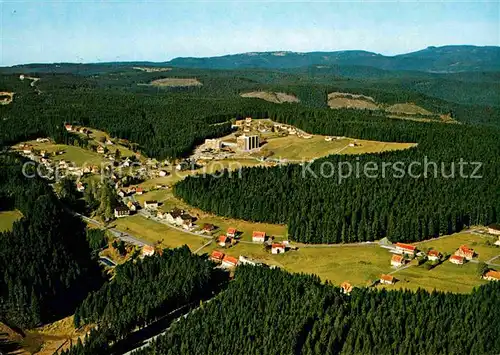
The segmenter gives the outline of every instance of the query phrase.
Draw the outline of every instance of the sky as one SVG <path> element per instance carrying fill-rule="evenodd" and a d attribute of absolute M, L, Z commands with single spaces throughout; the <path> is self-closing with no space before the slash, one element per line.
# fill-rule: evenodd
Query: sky
<path fill-rule="evenodd" d="M 337 2 L 315 1 L 307 2 L 285 1 L 144 1 L 136 0 L 94 1 L 34 0 L 28 1 L 0 0 L 0 66 L 30 63 L 123 61 L 167 61 L 176 57 L 198 57 L 250 52 L 283 50 L 303 52 L 361 49 L 388 55 L 410 52 L 428 47 L 455 44 L 500 45 L 500 2 L 439 2 L 349 1 Z"/>

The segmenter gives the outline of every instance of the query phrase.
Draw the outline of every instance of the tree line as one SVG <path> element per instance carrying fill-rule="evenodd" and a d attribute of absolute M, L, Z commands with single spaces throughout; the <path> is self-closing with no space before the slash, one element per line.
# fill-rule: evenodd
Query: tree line
<path fill-rule="evenodd" d="M 19 221 L 15 222 L 11 231 L 0 233 L 0 321 L 19 327 L 34 327 L 43 323 L 49 322 L 72 313 L 77 305 L 84 299 L 89 291 L 100 286 L 103 280 L 97 264 L 92 258 L 85 234 L 85 224 L 78 218 L 67 212 L 58 201 L 50 187 L 41 179 L 36 178 L 28 179 L 21 172 L 23 161 L 10 155 L 2 155 L 0 159 L 0 210 L 17 209 L 24 215 Z"/>
<path fill-rule="evenodd" d="M 163 354 L 255 354 L 361 354 L 402 354 L 406 355 L 441 354 L 492 354 L 500 352 L 500 341 L 495 331 L 500 325 L 500 284 L 494 283 L 480 287 L 467 295 L 422 291 L 378 291 L 365 288 L 356 289 L 349 295 L 342 294 L 338 288 L 328 284 L 321 284 L 316 276 L 292 274 L 279 270 L 271 270 L 259 267 L 244 266 L 238 268 L 235 279 L 226 291 L 199 309 L 173 325 L 167 333 L 154 340 L 150 346 L 138 351 L 136 355 Z"/>
<path fill-rule="evenodd" d="M 312 133 L 393 142 L 415 142 L 417 147 L 401 151 L 359 155 L 334 155 L 302 165 L 294 164 L 270 168 L 266 167 L 243 168 L 237 180 L 231 172 L 203 177 L 188 177 L 174 186 L 174 194 L 192 205 L 219 215 L 268 223 L 287 223 L 291 239 L 307 243 L 344 243 L 375 240 L 386 237 L 392 240 L 413 242 L 459 231 L 468 226 L 498 222 L 500 215 L 500 182 L 497 177 L 500 167 L 500 130 L 486 127 L 436 123 L 426 123 L 395 120 L 379 116 L 375 112 L 351 110 L 303 110 L 299 108 L 266 113 L 274 120 L 293 125 Z M 349 178 L 339 179 L 342 164 L 348 163 L 354 171 Z M 390 167 L 382 178 L 382 164 L 405 167 L 403 176 Z M 378 166 L 378 177 L 373 178 L 362 171 L 364 166 Z M 409 176 L 409 166 L 418 161 L 420 168 L 411 170 L 420 177 Z M 459 165 L 461 160 L 468 163 L 461 173 Z M 426 160 L 428 167 L 426 175 L 424 169 Z"/>

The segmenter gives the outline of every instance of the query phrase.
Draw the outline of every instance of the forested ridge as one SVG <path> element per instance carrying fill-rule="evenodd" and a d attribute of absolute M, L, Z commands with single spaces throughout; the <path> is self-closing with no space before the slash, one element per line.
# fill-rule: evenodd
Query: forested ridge
<path fill-rule="evenodd" d="M 262 222 L 287 223 L 291 239 L 307 243 L 344 243 L 375 240 L 386 237 L 392 240 L 413 242 L 459 231 L 468 226 L 497 222 L 500 217 L 500 130 L 486 127 L 398 121 L 355 110 L 297 110 L 269 115 L 274 120 L 294 125 L 308 132 L 327 135 L 344 136 L 383 141 L 414 142 L 419 146 L 407 150 L 357 156 L 333 155 L 305 165 L 289 165 L 270 168 L 260 167 L 242 168 L 241 179 L 231 178 L 233 174 L 226 172 L 223 176 L 189 177 L 175 185 L 175 194 L 192 205 L 219 215 Z M 339 180 L 339 165 L 349 161 L 354 169 L 361 166 L 359 178 L 354 172 L 348 179 Z M 405 177 L 391 169 L 382 177 L 382 163 L 400 164 L 405 167 Z M 472 178 L 476 165 L 470 164 L 463 168 L 464 179 L 460 176 L 459 165 L 461 160 L 470 163 L 479 161 L 482 165 L 476 174 L 482 178 Z M 364 176 L 362 168 L 366 164 L 377 164 L 378 178 Z M 407 171 L 412 162 L 419 162 L 422 168 L 411 170 L 421 174 L 418 178 L 410 177 Z M 428 174 L 424 175 L 423 167 L 426 160 L 436 163 L 437 169 L 430 164 Z M 452 168 L 456 173 L 451 177 Z"/>
<path fill-rule="evenodd" d="M 37 178 L 28 179 L 21 174 L 22 161 L 13 156 L 0 156 L 0 210 L 19 209 L 23 215 L 22 219 L 14 223 L 12 231 L 0 233 L 0 321 L 19 327 L 33 327 L 72 313 L 78 303 L 82 301 L 90 290 L 100 286 L 102 279 L 96 262 L 90 258 L 90 250 L 85 237 L 85 226 L 80 219 L 65 211 L 46 182 Z"/>
<path fill-rule="evenodd" d="M 274 354 L 402 354 L 495 354 L 500 352 L 500 343 L 496 331 L 500 326 L 500 284 L 491 284 L 480 287 L 468 295 L 435 292 L 431 293 L 421 290 L 416 292 L 356 289 L 349 295 L 341 294 L 338 288 L 320 283 L 317 277 L 255 267 L 242 266 L 238 268 L 235 279 L 227 290 L 210 302 L 173 325 L 167 333 L 154 341 L 150 347 L 138 351 L 136 355 L 159 354 L 165 355 L 176 354 Z"/>
<path fill-rule="evenodd" d="M 0 145 L 8 145 L 39 136 L 49 136 L 62 143 L 70 139 L 62 125 L 66 122 L 93 127 L 138 144 L 140 151 L 149 156 L 159 158 L 177 158 L 189 154 L 193 147 L 208 138 L 226 135 L 230 130 L 230 123 L 213 125 L 205 119 L 214 115 L 249 115 L 255 112 L 277 112 L 298 106 L 305 108 L 323 108 L 327 111 L 327 93 L 337 91 L 369 95 L 382 104 L 413 102 L 437 114 L 452 114 L 458 121 L 500 125 L 500 90 L 497 73 L 467 73 L 442 75 L 414 72 L 405 73 L 389 72 L 379 75 L 380 70 L 367 67 L 329 67 L 321 69 L 314 67 L 285 70 L 246 69 L 236 70 L 210 70 L 175 68 L 165 73 L 146 73 L 134 70 L 127 64 L 90 65 L 63 64 L 58 66 L 50 65 L 31 65 L 9 68 L 0 68 L 0 85 L 2 90 L 15 92 L 13 103 L 0 106 Z M 260 90 L 284 92 L 296 95 L 301 103 L 277 105 L 257 99 L 240 98 L 241 93 Z M 203 86 L 186 88 L 181 87 L 161 88 L 149 85 L 154 79 L 169 78 L 198 78 Z M 29 79 L 19 80 L 19 72 L 41 79 L 32 85 Z"/>

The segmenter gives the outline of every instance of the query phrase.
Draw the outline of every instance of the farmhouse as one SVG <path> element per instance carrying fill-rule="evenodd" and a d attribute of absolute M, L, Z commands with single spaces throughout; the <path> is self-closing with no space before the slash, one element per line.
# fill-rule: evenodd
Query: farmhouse
<path fill-rule="evenodd" d="M 401 255 L 393 255 L 391 259 L 391 266 L 398 267 L 402 266 L 405 264 L 405 260 L 403 256 Z"/>
<path fill-rule="evenodd" d="M 144 204 L 145 209 L 157 209 L 159 204 L 158 203 L 156 200 L 148 200 L 150 201 L 145 201 Z"/>
<path fill-rule="evenodd" d="M 158 174 L 160 177 L 164 177 L 168 175 L 167 171 L 163 170 L 159 170 Z"/>
<path fill-rule="evenodd" d="M 105 152 L 105 148 L 101 146 L 98 146 L 97 149 L 97 153 L 102 154 L 106 153 Z"/>
<path fill-rule="evenodd" d="M 468 260 L 471 260 L 475 254 L 473 249 L 471 249 L 466 245 L 461 245 L 457 251 L 456 250 L 455 255 L 463 257 Z"/>
<path fill-rule="evenodd" d="M 224 258 L 225 254 L 219 251 L 215 250 L 211 253 L 210 260 L 211 260 L 218 263 L 222 262 L 223 258 Z"/>
<path fill-rule="evenodd" d="M 274 254 L 281 254 L 285 252 L 285 245 L 281 243 L 273 243 L 271 247 L 271 253 Z"/>
<path fill-rule="evenodd" d="M 483 279 L 490 281 L 500 281 L 500 271 L 489 270 L 483 277 Z"/>
<path fill-rule="evenodd" d="M 416 247 L 410 244 L 401 243 L 397 243 L 395 244 L 396 248 L 396 251 L 399 253 L 403 254 L 414 255 L 416 251 Z"/>
<path fill-rule="evenodd" d="M 265 242 L 266 234 L 265 232 L 255 231 L 254 231 L 252 235 L 252 241 L 258 243 L 263 243 Z"/>
<path fill-rule="evenodd" d="M 185 229 L 190 229 L 193 225 L 193 220 L 194 218 L 188 214 L 184 213 L 177 218 L 176 219 L 176 224 L 183 227 Z"/>
<path fill-rule="evenodd" d="M 388 285 L 394 284 L 395 280 L 395 279 L 392 275 L 382 274 L 380 278 L 380 283 L 383 284 L 390 284 Z"/>
<path fill-rule="evenodd" d="M 136 194 L 138 195 L 142 195 L 144 193 L 144 189 L 140 187 L 137 187 L 136 190 Z"/>
<path fill-rule="evenodd" d="M 221 266 L 227 268 L 233 268 L 237 266 L 238 264 L 238 259 L 235 258 L 227 255 L 225 255 L 222 260 L 222 262 Z"/>
<path fill-rule="evenodd" d="M 154 255 L 155 251 L 154 247 L 153 247 L 149 245 L 144 245 L 142 249 L 142 256 L 150 256 Z"/>
<path fill-rule="evenodd" d="M 493 224 L 488 226 L 488 233 L 491 234 L 496 235 L 500 235 L 500 225 L 498 224 Z"/>
<path fill-rule="evenodd" d="M 65 127 L 66 131 L 70 132 L 73 131 L 73 126 L 70 124 L 65 124 Z"/>
<path fill-rule="evenodd" d="M 222 235 L 218 237 L 218 245 L 222 247 L 226 247 L 226 246 L 230 245 L 231 240 L 228 236 Z"/>
<path fill-rule="evenodd" d="M 115 208 L 114 212 L 115 218 L 119 218 L 128 216 L 129 214 L 130 216 L 130 212 L 129 208 L 122 206 L 118 206 L 120 207 Z"/>
<path fill-rule="evenodd" d="M 128 194 L 132 194 L 136 193 L 136 187 L 132 186 L 130 186 L 129 188 L 128 186 L 127 192 Z"/>
<path fill-rule="evenodd" d="M 236 237 L 237 233 L 237 229 L 235 228 L 228 228 L 226 235 L 229 237 L 234 238 Z"/>
<path fill-rule="evenodd" d="M 127 207 L 128 207 L 130 211 L 135 212 L 137 209 L 137 207 L 135 203 L 131 201 L 128 201 L 127 203 Z"/>
<path fill-rule="evenodd" d="M 340 286 L 341 293 L 346 294 L 350 294 L 352 292 L 353 288 L 353 286 L 348 282 L 342 282 Z"/>
<path fill-rule="evenodd" d="M 428 260 L 433 261 L 437 261 L 441 258 L 441 254 L 436 250 L 430 250 L 427 254 Z"/>
<path fill-rule="evenodd" d="M 455 264 L 458 265 L 462 265 L 464 262 L 464 257 L 456 255 L 452 255 L 449 259 L 450 262 Z"/>
<path fill-rule="evenodd" d="M 215 230 L 215 226 L 214 225 L 209 223 L 205 223 L 202 228 L 203 232 L 208 233 L 213 232 L 211 231 Z"/>
<path fill-rule="evenodd" d="M 168 213 L 166 215 L 167 222 L 171 224 L 176 224 L 176 220 L 185 212 L 183 210 L 176 208 L 174 208 Z"/>

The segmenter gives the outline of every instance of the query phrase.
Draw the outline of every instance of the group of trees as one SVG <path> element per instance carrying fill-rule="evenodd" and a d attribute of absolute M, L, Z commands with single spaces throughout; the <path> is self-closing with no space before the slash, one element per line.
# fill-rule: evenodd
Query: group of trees
<path fill-rule="evenodd" d="M 0 210 L 17 208 L 23 215 L 20 221 L 15 222 L 11 231 L 0 233 L 0 321 L 19 327 L 32 327 L 71 313 L 86 296 L 88 291 L 100 286 L 102 282 L 101 274 L 96 262 L 92 258 L 85 234 L 85 226 L 80 219 L 68 213 L 62 206 L 44 180 L 36 178 L 28 179 L 21 174 L 22 162 L 14 156 L 0 156 Z"/>
<path fill-rule="evenodd" d="M 225 291 L 210 302 L 180 321 L 173 324 L 169 331 L 155 340 L 150 346 L 137 352 L 138 355 L 159 354 L 266 354 L 364 354 L 492 354 L 500 352 L 500 343 L 496 331 L 500 326 L 500 284 L 490 284 L 479 288 L 468 295 L 421 291 L 379 291 L 367 289 L 354 289 L 351 295 L 343 295 L 338 288 L 320 283 L 316 276 L 292 274 L 279 270 L 271 270 L 259 267 L 242 266 L 238 268 L 235 279 Z"/>
<path fill-rule="evenodd" d="M 393 240 L 416 241 L 458 231 L 469 225 L 494 223 L 500 218 L 500 181 L 497 176 L 500 169 L 500 129 L 450 124 L 411 122 L 380 117 L 370 111 L 342 110 L 303 110 L 299 108 L 267 113 L 275 120 L 293 125 L 312 133 L 385 141 L 418 143 L 417 147 L 405 150 L 357 156 L 335 155 L 300 165 L 296 164 L 271 168 L 259 167 L 245 168 L 238 174 L 227 172 L 221 176 L 189 177 L 175 185 L 174 193 L 192 205 L 219 215 L 256 221 L 288 224 L 291 239 L 307 243 L 342 243 L 374 240 L 387 237 Z M 377 166 L 376 172 L 364 169 Z M 350 166 L 352 173 L 348 176 Z"/>
<path fill-rule="evenodd" d="M 195 301 L 209 297 L 224 277 L 213 267 L 213 263 L 207 260 L 206 256 L 199 256 L 191 253 L 188 246 L 175 249 L 165 249 L 162 253 L 120 265 L 115 268 L 115 275 L 113 279 L 99 290 L 90 294 L 76 310 L 74 320 L 76 327 L 86 324 L 95 324 L 99 327 L 86 340 L 84 345 L 80 342 L 65 354 L 77 355 L 82 354 L 109 354 L 109 343 L 124 337 L 137 327 L 143 327 L 162 317 L 171 311 Z"/>

